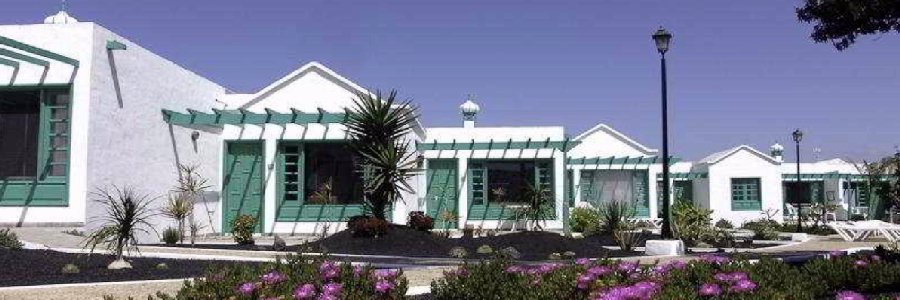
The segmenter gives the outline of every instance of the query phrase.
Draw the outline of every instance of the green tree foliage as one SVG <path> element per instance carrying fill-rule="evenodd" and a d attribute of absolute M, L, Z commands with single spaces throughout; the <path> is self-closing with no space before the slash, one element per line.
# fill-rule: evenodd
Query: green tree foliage
<path fill-rule="evenodd" d="M 896 0 L 805 0 L 804 5 L 796 9 L 797 16 L 800 21 L 814 25 L 810 38 L 817 43 L 831 42 L 839 50 L 846 49 L 856 42 L 857 37 L 879 33 L 900 32 L 900 1 Z"/>
<path fill-rule="evenodd" d="M 413 192 L 408 180 L 418 172 L 415 154 L 409 141 L 404 137 L 412 132 L 417 117 L 415 108 L 410 101 L 397 101 L 397 91 L 392 91 L 385 97 L 379 91 L 374 94 L 358 93 L 346 124 L 351 140 L 351 145 L 361 161 L 360 165 L 363 173 L 365 199 L 367 207 L 376 218 L 385 220 L 387 206 L 401 198 L 401 192 Z"/>

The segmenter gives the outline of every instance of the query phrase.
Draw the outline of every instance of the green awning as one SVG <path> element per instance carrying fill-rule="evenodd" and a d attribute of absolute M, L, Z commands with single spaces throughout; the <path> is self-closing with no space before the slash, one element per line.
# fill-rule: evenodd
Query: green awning
<path fill-rule="evenodd" d="M 567 139 L 560 141 L 553 141 L 549 139 L 539 141 L 530 139 L 523 141 L 503 140 L 491 140 L 487 142 L 463 141 L 458 141 L 454 139 L 452 142 L 436 142 L 438 141 L 428 142 L 416 143 L 416 148 L 421 151 L 434 150 L 510 150 L 533 149 L 559 149 L 563 151 L 569 151 L 575 146 L 581 143 L 580 141 L 574 141 Z"/>

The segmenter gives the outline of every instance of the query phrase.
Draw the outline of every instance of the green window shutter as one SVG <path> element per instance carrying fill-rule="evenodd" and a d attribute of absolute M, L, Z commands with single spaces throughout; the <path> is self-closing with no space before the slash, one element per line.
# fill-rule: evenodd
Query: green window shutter
<path fill-rule="evenodd" d="M 815 182 L 810 182 L 810 198 L 812 203 L 824 203 L 824 182 L 820 181 Z"/>
<path fill-rule="evenodd" d="M 632 174 L 632 179 L 633 199 L 636 203 L 635 204 L 636 210 L 635 215 L 639 217 L 649 217 L 649 195 L 647 186 L 648 184 L 647 171 L 634 171 Z"/>
<path fill-rule="evenodd" d="M 41 150 L 39 154 L 39 168 L 42 179 L 49 178 L 60 178 L 64 181 L 67 174 L 68 164 L 69 143 L 70 105 L 70 93 L 66 90 L 56 90 L 48 91 L 42 91 L 41 123 L 41 128 L 40 133 L 41 139 L 39 143 Z"/>
<path fill-rule="evenodd" d="M 471 201 L 471 205 L 485 205 L 487 201 L 486 185 L 487 183 L 487 171 L 483 162 L 473 162 L 469 161 L 469 193 Z"/>
<path fill-rule="evenodd" d="M 540 161 L 535 164 L 535 168 L 536 184 L 540 189 L 550 191 L 552 194 L 553 190 L 553 167 L 551 163 L 546 161 Z"/>
<path fill-rule="evenodd" d="M 565 183 L 566 190 L 565 194 L 568 199 L 569 206 L 571 207 L 575 205 L 574 182 L 574 171 L 572 170 L 567 170 L 566 175 L 566 185 Z"/>
<path fill-rule="evenodd" d="M 732 211 L 744 211 L 761 210 L 761 203 L 760 180 L 759 178 L 732 178 L 731 185 L 732 194 L 731 195 Z"/>
<path fill-rule="evenodd" d="M 594 194 L 593 177 L 594 171 L 588 170 L 582 170 L 579 183 L 581 197 L 581 201 L 589 203 L 595 204 L 594 198 Z"/>
<path fill-rule="evenodd" d="M 281 165 L 282 167 L 280 177 L 282 190 L 281 197 L 284 202 L 295 203 L 301 202 L 303 197 L 303 184 L 304 169 L 303 164 L 304 160 L 303 153 L 303 145 L 296 143 L 286 143 L 281 145 Z"/>
<path fill-rule="evenodd" d="M 858 202 L 857 206 L 861 206 L 866 207 L 869 205 L 870 199 L 870 189 L 868 188 L 868 184 L 863 182 L 859 182 L 857 183 L 853 183 L 856 184 L 856 188 L 858 195 Z"/>

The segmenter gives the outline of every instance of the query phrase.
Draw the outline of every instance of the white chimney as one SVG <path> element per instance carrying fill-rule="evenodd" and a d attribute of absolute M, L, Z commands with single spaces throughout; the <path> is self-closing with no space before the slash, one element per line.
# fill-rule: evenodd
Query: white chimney
<path fill-rule="evenodd" d="M 475 126 L 476 115 L 480 112 L 480 106 L 471 100 L 472 98 L 470 94 L 469 99 L 460 106 L 460 110 L 463 116 L 463 128 L 474 128 Z"/>
<path fill-rule="evenodd" d="M 777 142 L 771 146 L 770 147 L 770 154 L 775 160 L 779 162 L 783 162 L 783 155 L 784 147 L 778 143 Z"/>

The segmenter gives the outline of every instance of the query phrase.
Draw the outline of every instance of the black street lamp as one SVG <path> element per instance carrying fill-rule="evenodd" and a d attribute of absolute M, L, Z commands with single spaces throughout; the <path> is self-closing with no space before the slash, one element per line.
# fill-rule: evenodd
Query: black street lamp
<path fill-rule="evenodd" d="M 802 216 L 801 211 L 802 211 L 799 194 L 800 194 L 801 177 L 800 168 L 800 143 L 803 137 L 803 133 L 800 129 L 796 129 L 792 134 L 793 140 L 795 141 L 796 149 L 796 186 L 792 192 L 795 203 L 797 207 L 797 232 L 802 232 Z"/>
<path fill-rule="evenodd" d="M 668 144 L 668 116 L 666 68 L 665 54 L 668 50 L 672 35 L 661 27 L 651 36 L 655 42 L 657 49 L 661 56 L 661 81 L 662 115 L 662 145 L 663 167 L 663 222 L 661 232 L 662 239 L 670 239 L 674 237 L 671 229 L 670 200 L 670 182 Z"/>

